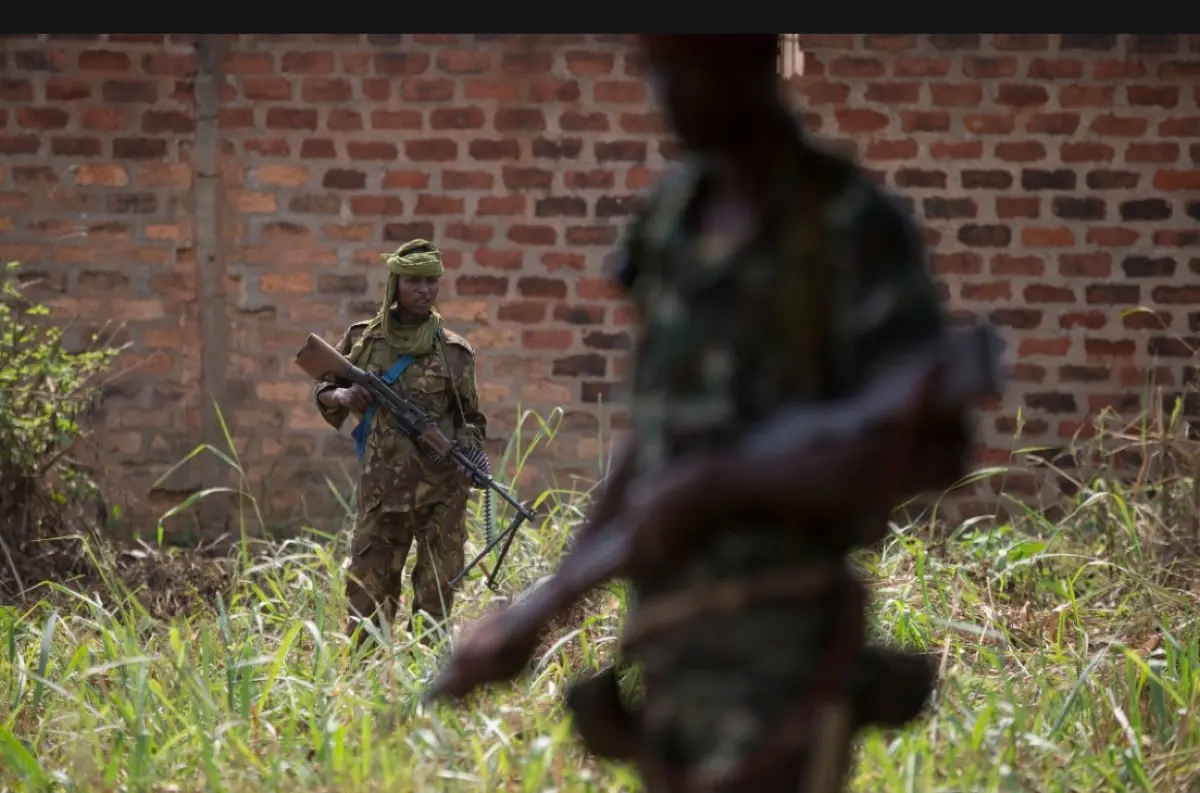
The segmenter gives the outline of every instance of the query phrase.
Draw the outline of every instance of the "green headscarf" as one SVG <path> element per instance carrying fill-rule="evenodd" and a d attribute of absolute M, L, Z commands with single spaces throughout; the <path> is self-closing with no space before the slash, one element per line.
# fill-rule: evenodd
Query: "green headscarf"
<path fill-rule="evenodd" d="M 402 325 L 393 314 L 392 307 L 396 302 L 400 278 L 405 276 L 416 277 L 440 276 L 444 271 L 441 252 L 431 243 L 422 239 L 416 239 L 405 244 L 392 253 L 381 255 L 389 273 L 384 300 L 379 314 L 370 322 L 348 357 L 351 362 L 358 366 L 368 336 L 380 328 L 395 357 L 427 354 L 433 351 L 435 334 L 442 324 L 442 319 L 436 308 L 432 308 L 428 319 L 420 325 Z"/>

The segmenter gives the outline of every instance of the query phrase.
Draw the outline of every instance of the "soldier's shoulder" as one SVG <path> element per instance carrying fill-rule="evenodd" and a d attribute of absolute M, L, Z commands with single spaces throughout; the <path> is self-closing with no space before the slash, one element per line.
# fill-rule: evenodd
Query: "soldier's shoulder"
<path fill-rule="evenodd" d="M 627 292 L 634 290 L 636 282 L 645 265 L 646 253 L 663 245 L 673 235 L 695 191 L 704 167 L 698 159 L 689 157 L 679 162 L 672 163 L 651 187 L 633 215 L 633 221 L 626 232 L 625 242 L 620 251 L 606 266 L 609 275 Z"/>
<path fill-rule="evenodd" d="M 900 246 L 910 249 L 919 249 L 923 244 L 918 226 L 903 200 L 872 179 L 866 169 L 845 154 L 828 149 L 822 149 L 814 153 L 814 161 L 808 173 L 826 185 L 828 218 L 866 245 L 879 244 L 891 247 Z"/>
<path fill-rule="evenodd" d="M 448 328 L 442 326 L 442 332 L 443 338 L 447 346 L 463 350 L 469 355 L 473 357 L 475 353 L 474 349 L 465 337 Z"/>
<path fill-rule="evenodd" d="M 364 320 L 351 323 L 347 328 L 343 337 L 351 342 L 356 342 L 367 333 L 372 323 L 371 319 Z"/>
<path fill-rule="evenodd" d="M 682 160 L 671 163 L 662 173 L 659 178 L 650 189 L 643 204 L 643 215 L 651 216 L 665 209 L 672 209 L 681 204 L 686 204 L 694 193 L 704 170 L 704 162 L 696 157 L 687 157 Z"/>

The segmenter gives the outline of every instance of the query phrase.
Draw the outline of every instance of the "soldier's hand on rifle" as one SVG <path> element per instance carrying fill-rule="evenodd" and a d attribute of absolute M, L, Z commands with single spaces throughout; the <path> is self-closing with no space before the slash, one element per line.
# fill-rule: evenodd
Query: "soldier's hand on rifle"
<path fill-rule="evenodd" d="M 473 451 L 474 447 L 470 444 L 462 440 L 456 440 L 453 447 L 470 460 L 473 456 Z M 474 484 L 474 476 L 471 471 L 463 467 L 459 466 L 457 469 L 460 477 L 468 484 Z"/>
<path fill-rule="evenodd" d="M 338 404 L 357 414 L 363 413 L 373 400 L 371 395 L 362 385 L 355 384 L 349 388 L 339 388 L 335 393 Z"/>

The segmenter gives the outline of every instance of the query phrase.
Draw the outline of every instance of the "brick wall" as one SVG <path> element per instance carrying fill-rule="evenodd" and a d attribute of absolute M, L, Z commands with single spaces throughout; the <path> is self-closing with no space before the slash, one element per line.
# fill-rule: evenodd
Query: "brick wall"
<path fill-rule="evenodd" d="M 50 299 L 91 327 L 120 319 L 134 370 L 113 384 L 101 425 L 106 477 L 135 508 L 156 509 L 219 472 L 186 467 L 155 496 L 148 485 L 201 440 L 221 442 L 206 394 L 217 395 L 271 516 L 321 515 L 329 506 L 324 476 L 343 484 L 354 465 L 347 442 L 322 425 L 291 357 L 310 330 L 334 339 L 348 322 L 373 314 L 384 280 L 378 254 L 416 235 L 432 239 L 447 251 L 442 311 L 478 348 L 482 391 L 498 440 L 511 434 L 519 408 L 565 407 L 564 428 L 539 472 L 594 474 L 599 432 L 620 429 L 620 408 L 598 410 L 597 401 L 619 398 L 630 316 L 602 275 L 604 263 L 637 198 L 675 151 L 663 136 L 630 44 L 617 37 L 362 36 L 113 36 L 0 38 L 0 254 L 48 277 Z M 1015 379 L 1006 403 L 985 417 L 985 460 L 1002 453 L 1018 407 L 1027 414 L 1026 437 L 1059 444 L 1105 403 L 1127 405 L 1152 369 L 1165 385 L 1179 385 L 1189 356 L 1178 337 L 1200 336 L 1200 87 L 1200 36 L 996 36 L 802 36 L 807 74 L 792 81 L 811 130 L 857 149 L 869 166 L 909 200 L 934 246 L 933 264 L 952 309 L 998 322 L 1011 340 Z M 1156 313 L 1124 315 L 1138 304 Z"/>

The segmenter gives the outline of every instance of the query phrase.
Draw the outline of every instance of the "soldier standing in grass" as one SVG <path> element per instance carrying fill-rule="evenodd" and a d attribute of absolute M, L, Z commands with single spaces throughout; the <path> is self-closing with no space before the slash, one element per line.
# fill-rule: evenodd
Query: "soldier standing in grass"
<path fill-rule="evenodd" d="M 467 628 L 432 693 L 459 698 L 480 684 L 514 676 L 538 639 L 536 628 L 585 588 L 561 582 L 595 576 L 626 530 L 638 527 L 624 567 L 635 592 L 622 643 L 623 659 L 643 667 L 644 701 L 636 711 L 620 702 L 612 672 L 576 688 L 570 702 L 584 740 L 596 755 L 635 761 L 649 791 L 805 791 L 821 793 L 845 789 L 855 730 L 870 724 L 901 724 L 916 717 L 933 690 L 934 672 L 924 657 L 864 646 L 865 590 L 848 567 L 847 553 L 886 536 L 888 512 L 901 497 L 952 484 L 964 469 L 971 433 L 963 411 L 934 409 L 926 391 L 907 381 L 907 362 L 941 337 L 944 321 L 914 223 L 852 163 L 813 147 L 784 100 L 777 74 L 777 39 L 769 35 L 644 36 L 645 52 L 667 114 L 689 157 L 663 179 L 631 229 L 618 279 L 639 309 L 631 400 L 632 438 L 602 497 L 554 577 L 526 599 Z M 867 420 L 861 394 L 913 394 L 910 414 Z M 756 427 L 782 417 L 800 419 L 759 438 Z M 813 427 L 837 427 L 814 453 Z"/>
<path fill-rule="evenodd" d="M 424 457 L 387 411 L 376 411 L 369 393 L 357 384 L 317 381 L 313 394 L 323 418 L 338 430 L 351 412 L 360 417 L 352 436 L 362 468 L 357 488 L 357 510 L 347 588 L 352 633 L 358 619 L 373 619 L 380 606 L 383 619 L 390 627 L 401 590 L 402 573 L 412 544 L 416 543 L 416 561 L 412 571 L 413 598 L 409 628 L 414 631 L 412 619 L 421 611 L 440 622 L 449 616 L 454 596 L 447 582 L 463 568 L 465 549 L 465 514 L 471 480 L 450 461 L 434 461 Z M 444 327 L 435 306 L 443 267 L 441 252 L 428 241 L 417 239 L 382 257 L 388 270 L 385 299 L 376 318 L 351 325 L 337 346 L 338 351 L 359 367 L 379 375 L 398 392 L 423 406 L 445 435 L 466 448 L 482 448 L 487 426 L 477 396 L 474 352 L 466 340 Z"/>

